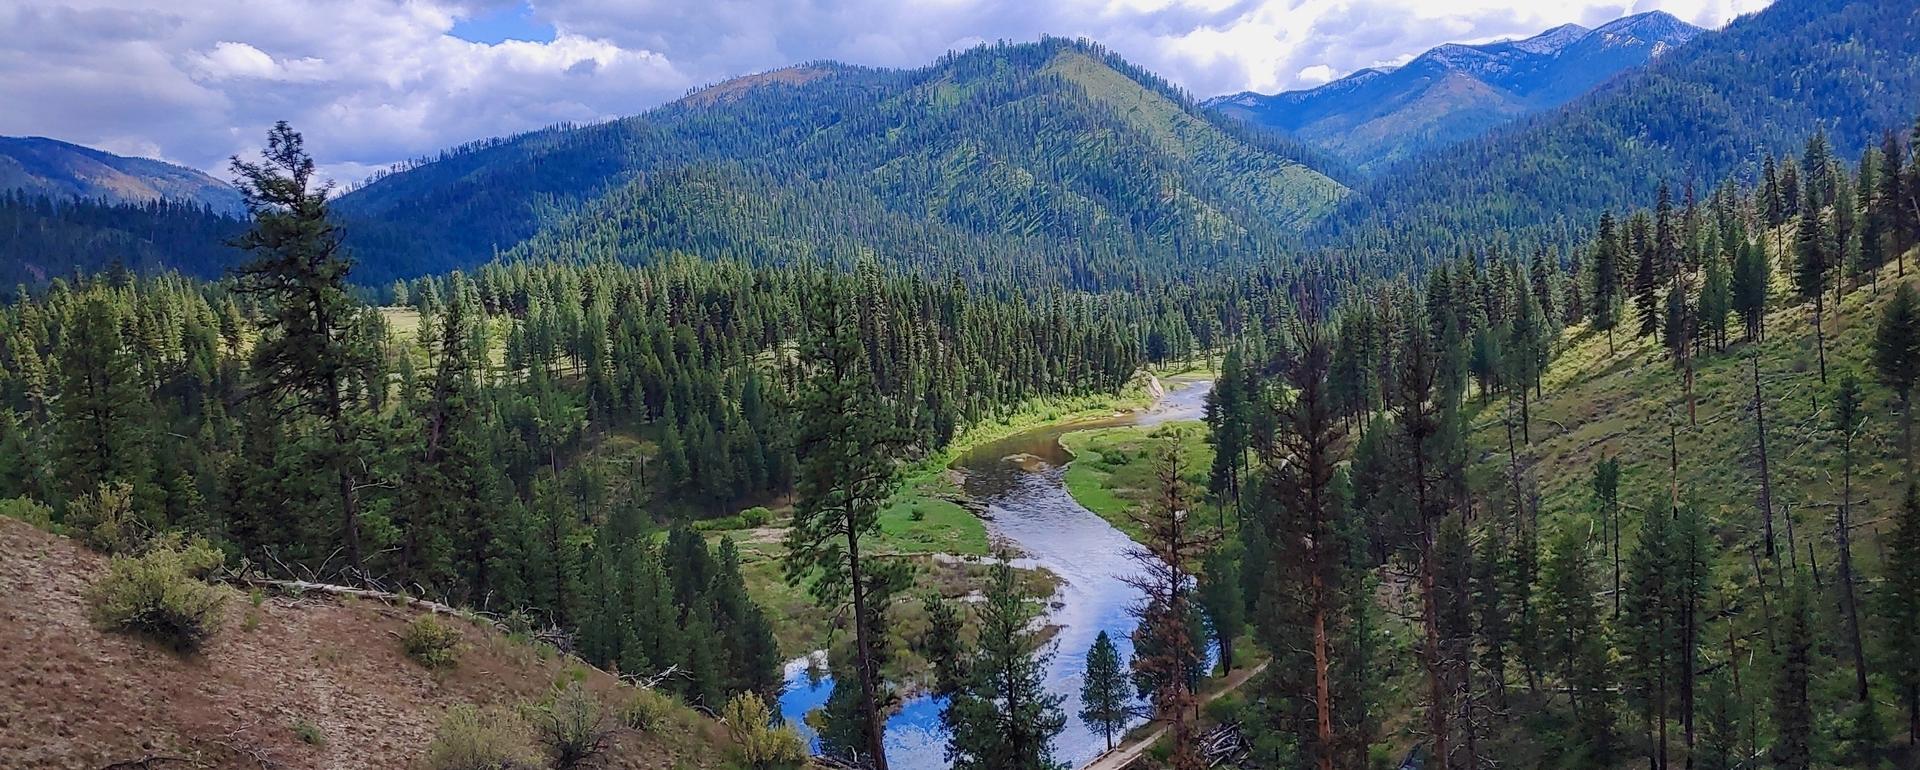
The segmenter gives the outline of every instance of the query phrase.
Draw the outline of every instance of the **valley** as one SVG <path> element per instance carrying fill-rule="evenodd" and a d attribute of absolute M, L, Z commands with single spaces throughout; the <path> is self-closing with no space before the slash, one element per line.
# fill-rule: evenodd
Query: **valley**
<path fill-rule="evenodd" d="M 800 24 L 755 1 L 706 7 L 476 9 L 435 0 L 336 8 L 368 42 L 290 41 L 329 22 L 308 9 L 235 9 L 233 20 L 99 26 L 61 0 L 13 21 L 86 41 L 22 58 L 0 41 L 0 94 L 35 87 L 46 112 L 1 119 L 0 190 L 0 452 L 0 767 L 115 769 L 720 770 L 1900 770 L 1920 760 L 1920 507 L 1911 427 L 1920 345 L 1920 8 L 1893 0 L 1789 0 L 1695 7 L 1440 9 L 1395 0 L 1373 7 L 941 8 L 904 33 L 887 13 L 827 2 Z M 75 106 L 53 91 L 95 92 L 113 53 L 140 49 L 185 79 Z M 115 117 L 183 94 L 167 121 Z M 221 39 L 169 46 L 142 36 L 216 31 Z"/>

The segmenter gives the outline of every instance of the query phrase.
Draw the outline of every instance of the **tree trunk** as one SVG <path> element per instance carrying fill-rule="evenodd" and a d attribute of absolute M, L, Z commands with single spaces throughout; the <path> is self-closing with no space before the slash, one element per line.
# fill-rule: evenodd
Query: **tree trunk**
<path fill-rule="evenodd" d="M 361 540 L 356 476 L 352 468 L 351 437 L 345 419 L 337 382 L 330 386 L 327 410 L 333 433 L 337 479 L 343 514 L 346 544 L 350 567 L 356 580 L 365 578 Z"/>
<path fill-rule="evenodd" d="M 1869 702 L 1869 690 L 1868 673 L 1854 584 L 1850 548 L 1850 514 L 1852 457 L 1850 434 L 1843 444 L 1843 496 L 1839 506 L 1836 524 L 1836 542 L 1839 553 L 1838 575 L 1840 583 L 1842 604 L 1847 620 L 1856 678 L 1856 699 L 1863 704 Z"/>
<path fill-rule="evenodd" d="M 1912 444 L 1911 389 L 1901 391 L 1899 395 L 1901 418 L 1902 442 L 1902 461 L 1907 479 L 1913 479 Z"/>
<path fill-rule="evenodd" d="M 868 725 L 869 747 L 873 770 L 888 770 L 884 747 L 882 727 L 878 712 L 876 679 L 877 673 L 873 664 L 867 618 L 866 593 L 861 566 L 858 535 L 850 526 L 847 534 L 849 573 L 854 613 L 855 637 L 860 672 L 863 707 Z"/>
<path fill-rule="evenodd" d="M 1818 358 L 1818 366 L 1821 383 L 1823 387 L 1827 384 L 1827 371 L 1824 344 L 1824 330 L 1823 326 L 1824 304 L 1823 294 L 1816 294 L 1815 303 L 1815 320 L 1816 342 Z"/>
<path fill-rule="evenodd" d="M 1438 770 L 1447 770 L 1451 767 L 1448 747 L 1448 693 L 1442 673 L 1444 663 L 1441 652 L 1436 579 L 1433 551 L 1435 537 L 1432 524 L 1430 520 L 1423 525 L 1420 581 L 1422 586 L 1423 623 L 1429 692 L 1429 723 Z"/>
<path fill-rule="evenodd" d="M 1311 593 L 1313 597 L 1313 634 L 1316 699 L 1316 732 L 1319 745 L 1317 766 L 1322 770 L 1333 770 L 1335 747 L 1332 720 L 1333 705 L 1330 681 L 1330 665 L 1323 578 L 1318 567 L 1316 556 L 1311 579 Z M 1318 551 L 1317 541 L 1312 550 Z"/>
<path fill-rule="evenodd" d="M 1777 555 L 1775 541 L 1766 437 L 1763 402 L 1758 364 L 1758 351 L 1754 350 L 1751 359 L 1754 388 L 1753 403 L 1757 433 L 1760 479 L 1759 502 L 1763 518 L 1765 551 L 1771 559 Z"/>

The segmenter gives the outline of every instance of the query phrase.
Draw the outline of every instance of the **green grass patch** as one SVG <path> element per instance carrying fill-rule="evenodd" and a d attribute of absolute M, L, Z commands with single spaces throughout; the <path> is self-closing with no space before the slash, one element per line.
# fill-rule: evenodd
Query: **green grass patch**
<path fill-rule="evenodd" d="M 1203 501 L 1213 454 L 1204 424 L 1193 420 L 1151 427 L 1133 426 L 1096 429 L 1065 434 L 1061 441 L 1076 457 L 1066 468 L 1065 483 L 1075 500 L 1138 541 L 1144 535 L 1134 519 L 1159 494 L 1158 457 L 1167 441 L 1177 441 L 1191 507 L 1201 513 L 1198 520 L 1203 529 L 1217 528 L 1221 522 L 1211 504 Z"/>

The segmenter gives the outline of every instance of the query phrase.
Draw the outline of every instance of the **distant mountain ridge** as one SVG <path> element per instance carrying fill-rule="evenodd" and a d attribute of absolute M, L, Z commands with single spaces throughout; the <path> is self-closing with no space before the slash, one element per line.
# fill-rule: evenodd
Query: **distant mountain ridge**
<path fill-rule="evenodd" d="M 1567 103 L 1623 71 L 1640 66 L 1671 49 L 1685 44 L 1704 31 L 1664 12 L 1656 11 L 1623 18 L 1591 30 L 1574 24 L 1563 25 L 1526 39 L 1482 44 L 1445 44 L 1429 50 L 1402 66 L 1367 68 L 1314 89 L 1267 95 L 1245 92 L 1205 100 L 1203 106 L 1261 127 L 1282 132 L 1327 151 L 1361 169 L 1370 170 L 1429 149 L 1469 139 L 1506 122 Z"/>
<path fill-rule="evenodd" d="M 43 137 L 0 137 L 0 191 L 15 190 L 56 199 L 86 199 L 115 204 L 136 204 L 163 201 L 201 205 L 232 217 L 245 213 L 242 196 L 235 188 L 202 172 L 158 160 L 117 155 L 92 148 Z"/>
<path fill-rule="evenodd" d="M 1701 197 L 1726 179 L 1756 180 L 1767 154 L 1796 159 L 1813 134 L 1826 133 L 1836 157 L 1855 162 L 1888 131 L 1908 134 L 1920 103 L 1920 7 L 1910 0 L 1777 0 L 1765 9 L 1736 19 L 1647 65 L 1616 77 L 1564 107 L 1531 116 L 1478 138 L 1379 169 L 1339 213 L 1324 219 L 1308 243 L 1408 262 L 1496 245 L 1516 248 L 1541 237 L 1570 247 L 1567 236 L 1588 229 L 1603 211 L 1647 205 L 1663 182 L 1680 194 L 1689 186 Z"/>
<path fill-rule="evenodd" d="M 494 258 L 647 260 L 674 251 L 768 262 L 816 261 L 845 264 L 874 257 L 919 272 L 983 282 L 1104 289 L 1193 266 L 1283 254 L 1283 238 L 1312 226 L 1347 194 L 1346 186 L 1311 167 L 1287 142 L 1202 110 L 1171 84 L 1091 43 L 1054 38 L 1035 43 L 989 45 L 945 56 L 927 67 L 896 71 L 817 62 L 727 81 L 638 116 L 590 126 L 557 128 L 473 145 L 372 181 L 339 199 L 337 207 L 360 266 L 355 275 L 374 283 L 476 265 Z"/>

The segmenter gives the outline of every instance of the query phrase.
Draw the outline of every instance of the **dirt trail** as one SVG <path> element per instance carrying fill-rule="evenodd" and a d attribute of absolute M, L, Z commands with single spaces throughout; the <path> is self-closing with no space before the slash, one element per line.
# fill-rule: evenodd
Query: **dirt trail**
<path fill-rule="evenodd" d="M 1170 726 L 1162 723 L 1142 737 L 1129 741 L 1102 754 L 1083 766 L 1079 770 L 1124 770 L 1147 753 L 1156 742 L 1169 730 Z M 1259 666 L 1239 671 L 1232 675 L 1218 688 L 1204 697 L 1203 705 L 1234 691 L 1267 668 L 1269 661 L 1263 661 Z"/>

